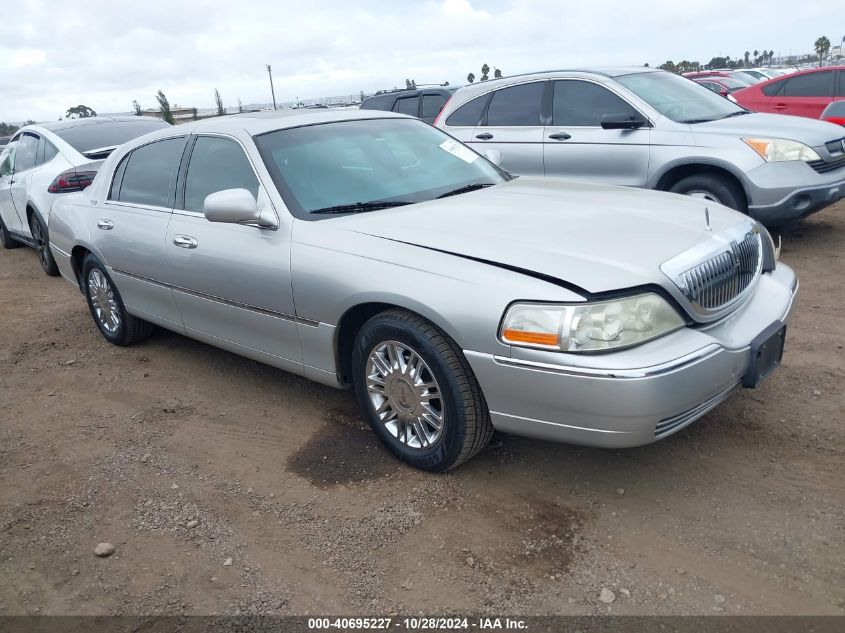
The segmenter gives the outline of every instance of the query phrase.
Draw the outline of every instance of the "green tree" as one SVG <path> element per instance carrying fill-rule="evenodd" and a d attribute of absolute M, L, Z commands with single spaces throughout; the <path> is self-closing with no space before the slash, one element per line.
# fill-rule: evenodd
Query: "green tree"
<path fill-rule="evenodd" d="M 193 107 L 192 110 L 192 120 L 194 120 L 194 121 L 198 120 L 198 111 L 196 107 Z"/>
<path fill-rule="evenodd" d="M 473 83 L 475 79 L 475 75 L 471 72 L 467 74 L 467 82 L 471 84 Z"/>
<path fill-rule="evenodd" d="M 217 108 L 217 116 L 223 116 L 225 113 L 225 108 L 221 97 L 218 90 L 215 88 L 215 100 Z"/>
<path fill-rule="evenodd" d="M 140 105 L 138 101 L 137 100 L 133 100 L 133 114 L 136 116 L 141 116 L 142 114 L 142 110 Z"/>
<path fill-rule="evenodd" d="M 816 54 L 819 56 L 819 64 L 820 66 L 826 54 L 827 54 L 831 47 L 829 39 L 825 36 L 822 36 L 815 41 L 814 45 Z"/>
<path fill-rule="evenodd" d="M 66 112 L 66 118 L 72 119 L 83 118 L 96 117 L 97 115 L 96 111 L 87 106 L 81 104 L 70 108 Z"/>
<path fill-rule="evenodd" d="M 490 68 L 489 67 L 486 63 L 482 65 L 481 70 L 482 75 L 481 76 L 480 81 L 487 81 L 489 78 L 489 72 Z"/>
<path fill-rule="evenodd" d="M 242 113 L 244 111 L 242 103 L 240 97 L 238 97 L 238 109 L 239 113 Z"/>
<path fill-rule="evenodd" d="M 502 77 L 502 72 L 500 69 L 496 68 L 495 67 L 494 74 L 494 78 L 496 78 L 497 79 Z"/>
<path fill-rule="evenodd" d="M 159 90 L 156 97 L 159 104 L 159 110 L 162 120 L 172 125 L 174 121 L 169 102 L 162 90 Z"/>
<path fill-rule="evenodd" d="M 749 67 L 750 58 L 751 54 L 750 51 L 745 51 L 744 56 L 744 63 L 745 67 Z M 755 58 L 757 54 L 755 50 Z"/>
<path fill-rule="evenodd" d="M 678 72 L 676 65 L 670 60 L 666 61 L 657 68 L 664 70 L 674 73 Z"/>
<path fill-rule="evenodd" d="M 753 52 L 755 65 L 756 64 L 757 64 L 760 58 L 760 56 L 759 51 L 755 49 Z"/>

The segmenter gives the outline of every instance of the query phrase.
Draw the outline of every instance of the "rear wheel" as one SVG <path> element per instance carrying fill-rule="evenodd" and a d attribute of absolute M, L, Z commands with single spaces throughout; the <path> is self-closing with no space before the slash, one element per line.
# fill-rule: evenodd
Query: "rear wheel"
<path fill-rule="evenodd" d="M 0 244 L 6 249 L 11 249 L 20 247 L 22 244 L 13 238 L 8 231 L 1 217 L 0 218 Z"/>
<path fill-rule="evenodd" d="M 668 191 L 692 196 L 727 206 L 743 213 L 747 213 L 747 207 L 744 195 L 739 185 L 728 178 L 718 174 L 703 173 L 689 176 L 681 179 L 671 187 Z"/>
<path fill-rule="evenodd" d="M 45 272 L 50 276 L 58 276 L 59 272 L 58 267 L 52 255 L 49 244 L 49 236 L 47 228 L 36 214 L 32 213 L 29 220 L 30 228 L 39 260 Z"/>
<path fill-rule="evenodd" d="M 151 323 L 135 317 L 127 312 L 121 297 L 102 263 L 94 255 L 88 254 L 82 262 L 82 277 L 86 299 L 93 319 L 104 338 L 115 345 L 126 346 L 148 339 L 155 328 Z"/>
<path fill-rule="evenodd" d="M 493 431 L 487 406 L 480 388 L 460 348 L 444 333 L 431 323 L 414 314 L 400 310 L 392 310 L 375 316 L 361 328 L 353 349 L 353 380 L 356 396 L 371 426 L 385 444 L 397 457 L 415 467 L 434 472 L 446 471 L 473 457 L 488 443 Z"/>

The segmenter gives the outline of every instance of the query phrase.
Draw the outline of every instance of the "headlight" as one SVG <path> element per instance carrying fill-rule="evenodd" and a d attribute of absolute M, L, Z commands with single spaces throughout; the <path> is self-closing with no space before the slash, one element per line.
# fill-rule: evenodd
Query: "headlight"
<path fill-rule="evenodd" d="M 742 140 L 765 160 L 769 162 L 791 161 L 795 160 L 808 161 L 812 161 L 821 160 L 817 152 L 807 145 L 799 142 L 786 139 L 770 138 L 743 138 Z"/>
<path fill-rule="evenodd" d="M 507 310 L 501 326 L 500 339 L 506 344 L 567 352 L 578 352 L 611 350 L 640 344 L 671 332 L 683 326 L 685 321 L 666 300 L 654 293 L 648 293 L 614 300 L 565 305 L 549 305 L 529 303 L 515 303 Z"/>

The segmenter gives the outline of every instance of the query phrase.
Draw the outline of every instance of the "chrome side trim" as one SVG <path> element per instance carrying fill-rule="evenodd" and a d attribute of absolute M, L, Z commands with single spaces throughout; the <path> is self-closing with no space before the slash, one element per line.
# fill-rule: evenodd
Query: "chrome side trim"
<path fill-rule="evenodd" d="M 70 255 L 70 254 L 64 251 L 51 242 L 50 241 L 49 246 L 52 250 L 56 251 L 63 256 L 69 259 Z"/>
<path fill-rule="evenodd" d="M 320 322 L 312 320 L 266 309 L 238 302 L 176 286 L 118 269 L 112 269 L 114 273 L 149 283 L 207 300 L 237 308 L 247 310 L 268 316 L 294 322 L 312 327 L 318 327 Z"/>
<path fill-rule="evenodd" d="M 706 401 L 686 411 L 671 417 L 663 419 L 656 425 L 654 435 L 656 439 L 661 439 L 678 431 L 684 428 L 700 418 L 730 397 L 735 391 L 739 390 L 742 382 L 738 382 L 718 393 Z"/>
<path fill-rule="evenodd" d="M 721 348 L 718 344 L 712 343 L 696 351 L 668 362 L 648 367 L 629 369 L 606 369 L 587 367 L 558 365 L 494 355 L 493 360 L 498 364 L 524 369 L 555 373 L 564 375 L 587 376 L 592 378 L 615 379 L 642 379 L 672 372 L 686 366 L 707 358 L 719 352 Z"/>
<path fill-rule="evenodd" d="M 582 431 L 588 431 L 594 433 L 598 433 L 616 435 L 624 435 L 630 433 L 629 431 L 623 431 L 593 428 L 582 427 L 564 424 L 563 423 L 543 420 L 509 414 L 496 411 L 489 412 L 494 415 L 510 418 L 516 420 L 541 424 Z"/>

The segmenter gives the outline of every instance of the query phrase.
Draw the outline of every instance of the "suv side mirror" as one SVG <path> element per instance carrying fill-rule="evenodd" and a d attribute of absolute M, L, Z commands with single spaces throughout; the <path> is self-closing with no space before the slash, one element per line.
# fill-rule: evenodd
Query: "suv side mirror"
<path fill-rule="evenodd" d="M 488 149 L 483 152 L 483 156 L 489 161 L 498 167 L 501 167 L 503 160 L 503 156 L 500 150 L 492 149 Z"/>
<path fill-rule="evenodd" d="M 602 117 L 601 126 L 604 129 L 636 129 L 645 125 L 646 125 L 646 121 L 640 118 L 636 118 L 629 114 L 620 113 L 618 114 L 607 114 Z"/>
<path fill-rule="evenodd" d="M 278 228 L 275 218 L 271 219 L 259 207 L 256 199 L 249 190 L 240 188 L 217 191 L 207 196 L 204 201 L 203 210 L 205 218 L 211 222 L 241 224 L 255 226 L 261 228 Z"/>

